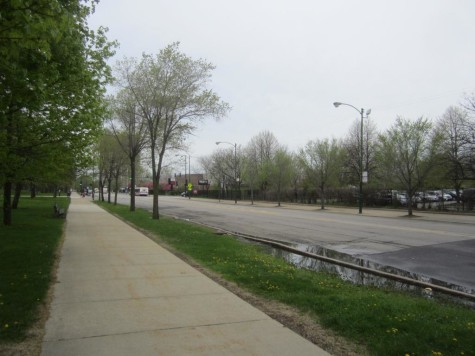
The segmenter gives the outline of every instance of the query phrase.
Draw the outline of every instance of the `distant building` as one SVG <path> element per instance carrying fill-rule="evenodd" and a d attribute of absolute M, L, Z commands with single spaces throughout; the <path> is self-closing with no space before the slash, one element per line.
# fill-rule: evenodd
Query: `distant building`
<path fill-rule="evenodd" d="M 207 186 L 199 183 L 205 182 L 203 174 L 198 174 L 184 175 L 185 174 L 179 175 L 177 174 L 176 176 L 167 178 L 160 183 L 162 189 L 166 191 L 175 190 L 182 192 L 187 190 L 186 186 L 190 181 L 193 186 L 193 190 L 201 191 L 202 190 L 207 190 Z"/>

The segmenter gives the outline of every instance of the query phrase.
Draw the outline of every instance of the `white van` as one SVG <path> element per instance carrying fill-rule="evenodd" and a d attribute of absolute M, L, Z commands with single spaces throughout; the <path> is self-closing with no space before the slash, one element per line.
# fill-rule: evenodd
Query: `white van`
<path fill-rule="evenodd" d="M 148 187 L 136 187 L 135 190 L 135 195 L 138 196 L 147 196 L 149 195 L 149 191 Z"/>

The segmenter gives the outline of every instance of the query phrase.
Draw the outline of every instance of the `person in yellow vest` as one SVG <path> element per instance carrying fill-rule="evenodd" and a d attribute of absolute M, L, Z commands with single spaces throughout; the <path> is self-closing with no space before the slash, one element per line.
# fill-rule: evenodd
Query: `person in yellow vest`
<path fill-rule="evenodd" d="M 191 197 L 193 186 L 191 182 L 187 184 L 188 196 L 190 200 L 191 198 Z"/>

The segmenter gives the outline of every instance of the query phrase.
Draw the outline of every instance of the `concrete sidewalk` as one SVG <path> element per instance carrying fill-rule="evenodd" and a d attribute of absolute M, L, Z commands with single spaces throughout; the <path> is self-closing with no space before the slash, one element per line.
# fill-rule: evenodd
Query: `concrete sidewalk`
<path fill-rule="evenodd" d="M 54 296 L 43 342 L 42 355 L 246 355 L 329 355 L 326 352 L 293 332 L 214 282 L 137 231 L 89 201 L 73 194 L 68 213 L 64 241 L 58 273 L 58 281 L 54 288 Z"/>

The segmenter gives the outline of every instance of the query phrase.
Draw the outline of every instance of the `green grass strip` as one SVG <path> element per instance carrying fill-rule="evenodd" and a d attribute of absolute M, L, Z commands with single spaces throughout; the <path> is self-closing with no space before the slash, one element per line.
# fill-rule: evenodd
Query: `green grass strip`
<path fill-rule="evenodd" d="M 18 209 L 13 210 L 13 224 L 9 226 L 0 225 L 0 342 L 15 342 L 25 339 L 28 329 L 38 318 L 38 308 L 45 300 L 51 280 L 51 271 L 55 261 L 58 244 L 61 239 L 65 219 L 54 217 L 53 206 L 56 202 L 65 210 L 69 205 L 69 199 L 62 197 L 57 199 L 42 197 L 31 199 L 23 196 L 20 201 Z"/>
<path fill-rule="evenodd" d="M 475 311 L 464 306 L 432 300 L 407 293 L 365 286 L 359 286 L 343 281 L 336 276 L 299 269 L 280 259 L 266 254 L 261 247 L 241 242 L 233 237 L 217 235 L 210 229 L 162 216 L 160 220 L 153 220 L 150 213 L 141 209 L 131 213 L 126 206 L 101 205 L 143 229 L 149 231 L 177 250 L 191 257 L 199 263 L 258 295 L 288 304 L 314 317 L 316 322 L 357 343 L 363 344 L 374 355 L 475 355 Z"/>

